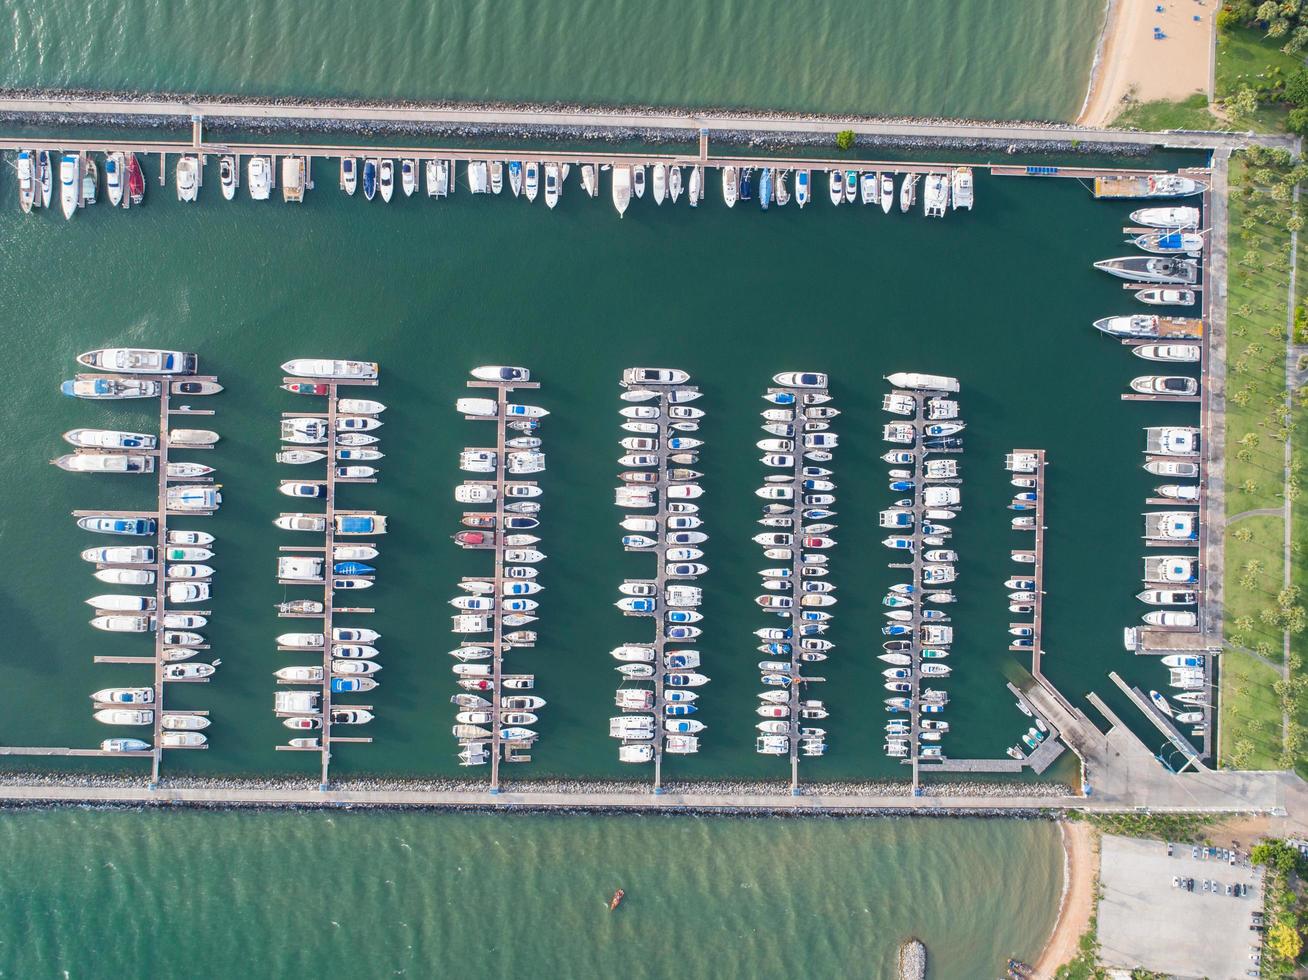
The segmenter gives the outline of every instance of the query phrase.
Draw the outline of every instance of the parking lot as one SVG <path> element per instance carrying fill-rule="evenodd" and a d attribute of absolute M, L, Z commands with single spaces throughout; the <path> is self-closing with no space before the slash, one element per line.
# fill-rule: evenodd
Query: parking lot
<path fill-rule="evenodd" d="M 1253 913 L 1262 911 L 1263 899 L 1258 869 L 1248 868 L 1243 860 L 1232 866 L 1222 857 L 1195 858 L 1191 845 L 1176 844 L 1170 857 L 1163 842 L 1104 835 L 1101 846 L 1101 896 L 1098 912 L 1098 936 L 1103 964 L 1129 968 L 1139 967 L 1180 977 L 1207 977 L 1213 980 L 1238 980 L 1257 973 L 1256 961 L 1250 958 L 1262 934 L 1249 930 Z M 1247 896 L 1226 895 L 1226 889 L 1238 885 L 1248 886 Z M 1194 890 L 1173 886 L 1173 878 L 1194 880 Z M 1202 883 L 1216 881 L 1216 887 L 1205 891 Z"/>

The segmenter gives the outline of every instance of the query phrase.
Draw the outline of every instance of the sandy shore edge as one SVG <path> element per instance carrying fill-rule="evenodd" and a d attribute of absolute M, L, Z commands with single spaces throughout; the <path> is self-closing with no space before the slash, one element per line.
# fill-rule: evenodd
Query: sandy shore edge
<path fill-rule="evenodd" d="M 1052 978 L 1057 968 L 1075 957 L 1078 951 L 1080 938 L 1089 926 L 1093 914 L 1099 855 L 1098 834 L 1091 825 L 1083 821 L 1064 821 L 1059 821 L 1064 849 L 1064 884 L 1057 921 L 1051 935 L 1034 966 L 1035 976 L 1044 980 Z"/>

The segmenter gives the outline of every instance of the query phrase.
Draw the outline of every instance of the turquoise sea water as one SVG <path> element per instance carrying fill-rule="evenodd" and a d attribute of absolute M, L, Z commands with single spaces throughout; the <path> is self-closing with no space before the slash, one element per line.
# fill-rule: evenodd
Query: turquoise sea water
<path fill-rule="evenodd" d="M 387 99 L 476 99 L 770 108 L 787 110 L 1014 118 L 1072 118 L 1084 98 L 1104 6 L 1103 0 L 972 1 L 826 0 L 763 5 L 713 0 L 644 3 L 639 0 L 364 0 L 324 6 L 307 0 L 253 0 L 236 8 L 220 0 L 142 0 L 138 2 L 51 0 L 40 4 L 14 4 L 5 20 L 12 40 L 0 69 L 0 85 L 139 89 L 266 96 L 339 96 Z"/>
<path fill-rule="evenodd" d="M 791 976 L 892 978 L 898 944 L 911 935 L 927 943 L 932 977 L 993 979 L 1010 955 L 1032 960 L 1053 927 L 1062 881 L 1062 851 L 1056 826 L 1045 822 L 961 820 L 827 820 L 314 812 L 155 812 L 66 810 L 0 813 L 0 842 L 6 856 L 0 900 L 0 977 L 213 978 L 505 976 L 525 972 L 544 977 L 671 977 L 693 972 L 724 979 Z M 627 899 L 611 914 L 606 903 L 619 886 Z"/>

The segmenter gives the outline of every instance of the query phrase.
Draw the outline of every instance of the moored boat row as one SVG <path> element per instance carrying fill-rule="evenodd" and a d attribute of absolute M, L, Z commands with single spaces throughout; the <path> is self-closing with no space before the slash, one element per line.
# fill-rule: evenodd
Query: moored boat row
<path fill-rule="evenodd" d="M 951 615 L 958 556 L 952 547 L 953 521 L 961 507 L 961 479 L 956 455 L 962 451 L 964 423 L 959 416 L 959 383 L 956 378 L 911 372 L 900 372 L 887 376 L 893 390 L 883 398 L 882 409 L 896 418 L 883 426 L 882 438 L 891 447 L 881 458 L 891 466 L 889 490 L 900 497 L 880 515 L 880 525 L 892 533 L 881 542 L 893 553 L 890 567 L 908 579 L 893 585 L 882 600 L 886 622 L 881 631 L 885 639 L 879 660 L 889 666 L 883 669 L 886 710 L 891 716 L 885 725 L 884 754 L 914 766 L 915 777 L 921 763 L 944 758 L 942 740 L 950 725 L 940 717 L 949 701 L 947 692 L 932 685 L 952 674 L 952 666 L 944 662 L 950 657 L 954 634 Z"/>
<path fill-rule="evenodd" d="M 759 571 L 763 591 L 755 600 L 760 609 L 779 618 L 778 625 L 754 631 L 765 659 L 758 663 L 763 690 L 759 694 L 756 753 L 789 758 L 792 788 L 797 784 L 799 758 L 821 756 L 827 751 L 826 728 L 817 723 L 829 716 L 824 701 L 808 697 L 807 685 L 826 681 L 804 669 L 827 660 L 835 645 L 826 635 L 832 622 L 836 585 L 829 580 L 829 550 L 835 547 L 836 485 L 830 466 L 839 437 L 830 428 L 840 411 L 832 405 L 827 373 L 792 371 L 779 373 L 763 397 L 768 407 L 762 411 L 764 438 L 757 443 L 767 472 L 756 494 L 763 502 L 760 533 L 754 537 L 769 565 Z"/>
<path fill-rule="evenodd" d="M 376 362 L 325 358 L 296 358 L 282 364 L 284 390 L 296 395 L 297 409 L 283 413 L 279 428 L 282 444 L 275 461 L 293 468 L 294 478 L 280 481 L 279 492 L 298 501 L 321 500 L 324 510 L 282 513 L 273 522 L 281 530 L 323 535 L 323 545 L 302 545 L 299 533 L 280 549 L 276 570 L 277 581 L 289 590 L 276 609 L 282 618 L 317 620 L 310 628 L 284 632 L 276 638 L 278 650 L 319 661 L 282 666 L 273 671 L 277 685 L 290 687 L 275 693 L 273 710 L 292 735 L 277 750 L 320 752 L 323 781 L 327 782 L 329 761 L 337 743 L 370 742 L 371 737 L 337 734 L 370 723 L 375 716 L 371 705 L 348 701 L 344 696 L 368 693 L 380 687 L 379 631 L 342 622 L 341 616 L 373 613 L 372 607 L 338 605 L 338 593 L 362 593 L 374 587 L 380 550 L 375 538 L 387 532 L 387 518 L 374 512 L 340 508 L 337 496 L 341 486 L 376 483 L 383 457 L 378 436 L 386 406 L 376 399 L 347 396 L 344 388 L 376 385 L 380 372 Z M 289 598 L 292 587 L 314 590 L 322 598 Z"/>
<path fill-rule="evenodd" d="M 539 388 L 526 367 L 492 365 L 473 368 L 468 384 L 474 395 L 457 399 L 455 409 L 470 420 L 492 422 L 496 438 L 488 445 L 463 449 L 458 464 L 466 476 L 454 493 L 457 503 L 481 507 L 463 513 L 462 528 L 453 538 L 462 549 L 487 553 L 493 560 L 492 572 L 460 579 L 462 593 L 451 599 L 453 632 L 459 637 L 459 646 L 449 651 L 460 692 L 450 699 L 457 708 L 452 734 L 460 747 L 458 755 L 462 766 L 491 765 L 491 786 L 497 789 L 500 762 L 530 762 L 529 750 L 538 740 L 539 709 L 547 702 L 530 692 L 535 686 L 534 674 L 505 672 L 505 657 L 513 651 L 534 648 L 542 584 L 538 579 L 538 566 L 547 556 L 538 549 L 542 487 L 531 477 L 545 470 L 546 460 L 539 435 L 541 420 L 550 413 L 542 407 L 508 401 L 513 390 Z"/>
<path fill-rule="evenodd" d="M 703 544 L 709 539 L 700 516 L 701 473 L 697 468 L 704 443 L 698 434 L 704 411 L 692 404 L 701 394 L 681 369 L 626 368 L 622 378 L 621 484 L 615 489 L 615 503 L 623 512 L 621 541 L 626 551 L 653 555 L 656 563 L 652 577 L 624 580 L 616 605 L 625 615 L 653 619 L 653 640 L 625 643 L 612 650 L 621 680 L 614 702 L 623 714 L 610 718 L 609 735 L 620 740 L 618 756 L 623 763 L 655 763 L 655 785 L 659 784 L 663 754 L 692 754 L 699 751 L 699 735 L 707 726 L 698 717 L 698 688 L 709 682 L 700 653 L 694 646 L 702 635 L 701 588 L 695 584 L 705 571 Z"/>
<path fill-rule="evenodd" d="M 209 647 L 201 630 L 208 622 L 210 613 L 185 607 L 211 598 L 213 535 L 169 527 L 170 516 L 212 513 L 222 499 L 212 480 L 213 467 L 170 459 L 171 449 L 210 449 L 220 437 L 209 429 L 166 428 L 158 434 L 106 428 L 74 428 L 62 436 L 76 451 L 52 461 L 67 472 L 108 474 L 155 473 L 161 470 L 157 508 L 143 512 L 75 511 L 78 526 L 85 531 L 130 539 L 134 542 L 88 547 L 80 556 L 95 567 L 97 584 L 127 587 L 143 591 L 101 592 L 85 600 L 94 611 L 91 626 L 106 633 L 137 633 L 152 638 L 154 655 L 132 661 L 155 666 L 149 683 L 101 688 L 91 694 L 94 720 L 105 725 L 150 728 L 149 738 L 120 736 L 101 741 L 101 752 L 152 756 L 158 774 L 159 750 L 207 748 L 208 713 L 166 708 L 164 696 L 167 682 L 207 681 L 222 663 L 193 660 Z M 170 407 L 172 394 L 207 395 L 223 390 L 214 378 L 197 378 L 198 358 L 193 353 L 135 348 L 105 348 L 78 355 L 79 366 L 117 373 L 82 376 L 64 386 L 65 394 L 90 398 L 159 397 L 165 427 L 175 414 L 213 414 L 205 410 Z"/>

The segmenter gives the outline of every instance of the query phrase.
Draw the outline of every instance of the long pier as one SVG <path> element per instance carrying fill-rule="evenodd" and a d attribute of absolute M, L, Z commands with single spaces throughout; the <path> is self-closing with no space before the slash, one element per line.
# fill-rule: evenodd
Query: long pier
<path fill-rule="evenodd" d="M 927 500 L 928 487 L 957 487 L 962 481 L 956 476 L 934 476 L 929 473 L 927 456 L 931 454 L 947 457 L 960 453 L 961 447 L 927 446 L 928 426 L 945 421 L 957 413 L 930 413 L 930 404 L 948 393 L 943 389 L 906 389 L 894 387 L 883 406 L 897 416 L 890 425 L 908 426 L 913 434 L 908 449 L 903 442 L 892 442 L 892 449 L 909 453 L 912 459 L 911 476 L 912 490 L 908 508 L 912 522 L 911 533 L 904 535 L 911 541 L 910 562 L 890 563 L 892 568 L 911 571 L 911 590 L 907 596 L 909 654 L 911 662 L 908 668 L 909 735 L 908 755 L 902 763 L 911 766 L 913 793 L 921 792 L 921 772 L 936 770 L 943 762 L 922 758 L 925 728 L 922 717 L 924 702 L 928 700 L 934 708 L 943 709 L 949 700 L 935 695 L 926 700 L 924 693 L 923 651 L 926 646 L 949 648 L 950 642 L 928 643 L 926 634 L 933 624 L 952 630 L 942 608 L 932 607 L 933 616 L 928 617 L 925 605 L 930 594 L 951 592 L 952 581 L 936 583 L 927 581 L 925 551 L 932 546 L 927 543 L 927 512 L 938 509 Z M 911 413 L 905 418 L 904 411 L 890 408 L 895 404 L 911 404 Z M 905 508 L 896 505 L 892 510 L 902 512 Z"/>
<path fill-rule="evenodd" d="M 669 440 L 680 435 L 682 431 L 672 427 L 678 420 L 671 417 L 670 410 L 675 405 L 692 401 L 699 393 L 698 386 L 682 383 L 668 385 L 644 383 L 627 387 L 647 389 L 656 393 L 656 397 L 639 404 L 657 408 L 657 446 L 650 455 L 657 455 L 658 461 L 654 469 L 655 481 L 651 484 L 631 484 L 637 487 L 651 487 L 655 500 L 653 536 L 657 542 L 652 549 L 623 545 L 627 552 L 648 553 L 652 550 L 655 560 L 655 574 L 651 580 L 630 580 L 654 586 L 653 607 L 650 611 L 623 611 L 626 616 L 652 617 L 654 621 L 654 637 L 652 643 L 654 737 L 652 742 L 654 771 L 653 788 L 656 793 L 662 792 L 662 768 L 664 755 L 668 751 L 666 723 L 674 720 L 666 713 L 667 699 L 668 656 L 682 652 L 680 647 L 669 648 L 668 643 L 688 642 L 692 637 L 675 638 L 668 635 L 670 613 L 673 608 L 667 598 L 670 583 L 682 583 L 682 578 L 670 578 L 668 570 L 668 552 L 675 546 L 670 543 L 669 517 L 674 513 L 670 508 L 669 489 L 675 485 L 697 484 L 697 480 L 676 479 L 673 470 L 685 468 L 669 459 L 678 453 L 669 447 Z"/>
<path fill-rule="evenodd" d="M 1037 680 L 1043 677 L 1042 667 L 1043 645 L 1044 549 L 1046 490 L 1045 476 L 1046 452 L 1041 449 L 1014 449 L 1010 455 L 1007 469 L 1017 478 L 1027 478 L 1034 481 L 1034 487 L 1021 489 L 1034 495 L 1033 508 L 1034 526 L 1030 529 L 1033 534 L 1033 548 L 1013 550 L 1012 555 L 1032 555 L 1032 561 L 1023 563 L 1030 566 L 1034 587 L 1033 611 L 1031 623 L 1010 623 L 1010 628 L 1029 627 L 1032 633 L 1030 637 L 1031 673 Z M 1009 648 L 1016 653 L 1028 649 L 1025 645 L 1014 643 Z M 1015 511 L 1016 515 L 1023 517 L 1024 511 Z"/>
<path fill-rule="evenodd" d="M 791 773 L 790 788 L 792 793 L 799 792 L 801 748 L 804 741 L 804 687 L 809 684 L 826 682 L 824 677 L 804 674 L 804 641 L 810 628 L 818 630 L 819 637 L 826 627 L 820 622 L 811 627 L 804 600 L 810 593 L 805 589 L 810 576 L 825 582 L 825 576 L 817 576 L 806 559 L 805 550 L 809 537 L 805 524 L 805 513 L 810 509 L 807 485 L 811 478 L 806 473 L 808 415 L 807 396 L 816 396 L 824 401 L 830 397 L 827 388 L 778 385 L 767 389 L 767 395 L 789 395 L 793 400 L 793 455 L 788 484 L 776 483 L 770 486 L 789 486 L 792 496 L 788 532 L 792 539 L 789 564 L 792 605 L 782 616 L 789 621 L 790 634 L 789 675 L 788 753 Z M 822 504 L 821 509 L 830 509 L 830 504 Z"/>
<path fill-rule="evenodd" d="M 211 445 L 172 444 L 170 424 L 172 416 L 212 416 L 214 410 L 172 406 L 172 384 L 176 382 L 217 383 L 217 377 L 197 375 L 149 375 L 133 374 L 132 380 L 151 381 L 158 385 L 158 407 L 159 433 L 155 450 L 134 449 L 124 451 L 155 458 L 156 505 L 153 509 L 128 511 L 74 510 L 73 518 L 96 517 L 150 520 L 154 522 L 154 562 L 130 565 L 134 569 L 151 571 L 154 577 L 154 611 L 148 614 L 153 628 L 153 657 L 94 657 L 95 663 L 124 663 L 153 666 L 152 747 L 148 752 L 128 753 L 89 749 L 30 747 L 7 747 L 0 750 L 3 755 L 105 756 L 118 758 L 147 757 L 151 758 L 151 784 L 158 784 L 162 763 L 166 684 L 174 681 L 166 675 L 166 644 L 170 577 L 168 573 L 168 519 L 170 515 L 206 516 L 214 512 L 207 507 L 191 508 L 169 507 L 169 489 L 172 484 L 196 485 L 212 484 L 210 476 L 172 476 L 169 465 L 172 448 L 211 449 Z M 114 374 L 79 374 L 79 378 L 112 380 L 122 377 Z M 197 746 L 171 746 L 167 748 L 205 749 L 208 742 Z M 210 649 L 206 643 L 188 646 L 196 651 Z M 123 706 L 96 703 L 94 710 Z M 207 714 L 194 711 L 174 711 L 170 714 Z M 190 615 L 208 615 L 207 611 L 187 610 Z M 209 578 L 183 581 L 208 584 Z M 174 679 L 207 682 L 207 678 Z M 115 566 L 99 564 L 98 569 Z"/>
<path fill-rule="evenodd" d="M 506 489 L 510 482 L 536 487 L 535 481 L 510 481 L 509 460 L 509 426 L 511 422 L 508 394 L 515 389 L 538 390 L 540 383 L 523 380 L 507 381 L 468 380 L 467 386 L 476 392 L 483 391 L 493 394 L 496 408 L 493 415 L 465 415 L 468 420 L 493 421 L 496 429 L 495 448 L 465 451 L 494 452 L 494 479 L 490 481 L 464 481 L 492 487 L 494 491 L 493 527 L 486 530 L 480 543 L 461 543 L 462 547 L 472 550 L 489 550 L 493 552 L 493 570 L 491 576 L 465 577 L 460 581 L 467 583 L 484 583 L 490 586 L 492 603 L 486 617 L 490 634 L 491 670 L 489 695 L 491 719 L 490 738 L 460 738 L 459 743 L 470 753 L 489 742 L 490 792 L 500 792 L 500 761 L 527 762 L 531 758 L 520 750 L 530 748 L 531 740 L 504 739 L 503 715 L 504 655 L 514 649 L 535 647 L 535 632 L 510 638 L 505 634 L 504 607 L 510 597 L 506 595 L 506 586 L 512 582 L 508 575 L 509 536 L 505 529 L 506 518 L 514 516 L 513 511 L 506 511 Z M 484 646 L 484 642 L 477 640 L 460 640 L 460 647 Z"/>
<path fill-rule="evenodd" d="M 319 685 L 321 704 L 321 725 L 318 747 L 277 745 L 277 751 L 318 751 L 320 756 L 320 786 L 329 786 L 333 742 L 372 742 L 371 737 L 337 736 L 332 732 L 334 699 L 332 690 L 335 618 L 336 612 L 371 613 L 373 609 L 360 607 L 338 608 L 335 603 L 336 516 L 369 515 L 373 513 L 339 509 L 337 498 L 338 485 L 352 483 L 375 483 L 376 479 L 338 476 L 338 449 L 343 448 L 338 440 L 339 389 L 346 386 L 376 386 L 376 379 L 318 379 L 299 377 L 284 377 L 281 383 L 322 387 L 326 400 L 326 411 L 294 411 L 281 413 L 284 420 L 318 419 L 323 421 L 326 430 L 325 451 L 325 473 L 321 481 L 302 480 L 282 481 L 319 483 L 323 487 L 324 515 L 324 543 L 320 546 L 284 545 L 279 551 L 322 556 L 322 583 L 296 579 L 280 579 L 282 585 L 320 585 L 322 592 L 322 611 L 318 613 L 281 613 L 288 618 L 320 618 L 323 641 L 321 649 L 322 675 Z M 369 710 L 371 706 L 350 704 L 348 708 Z M 302 648 L 281 647 L 282 651 L 303 652 Z M 277 712 L 278 717 L 293 717 L 293 713 Z M 279 680 L 279 683 L 301 684 L 305 682 Z M 371 581 L 373 576 L 352 576 Z M 317 446 L 300 446 L 311 450 Z"/>
<path fill-rule="evenodd" d="M 150 92 L 131 99 L 108 93 L 17 95 L 0 98 L 0 115 L 23 118 L 57 115 L 156 118 L 173 118 L 194 128 L 205 122 L 280 124 L 292 128 L 305 122 L 447 126 L 509 126 L 543 131 L 557 127 L 629 132 L 633 129 L 672 134 L 706 130 L 727 136 L 767 133 L 829 136 L 846 129 L 862 136 L 952 140 L 990 140 L 1016 145 L 1062 140 L 1098 144 L 1139 144 L 1171 148 L 1240 149 L 1254 144 L 1294 149 L 1293 137 L 1271 134 L 1201 131 L 1151 131 L 971 120 L 884 119 L 837 115 L 820 116 L 773 113 L 735 113 L 712 110 L 627 110 L 609 107 L 513 107 L 498 105 L 392 105 L 331 100 L 289 104 L 245 99 L 195 99 Z"/>

